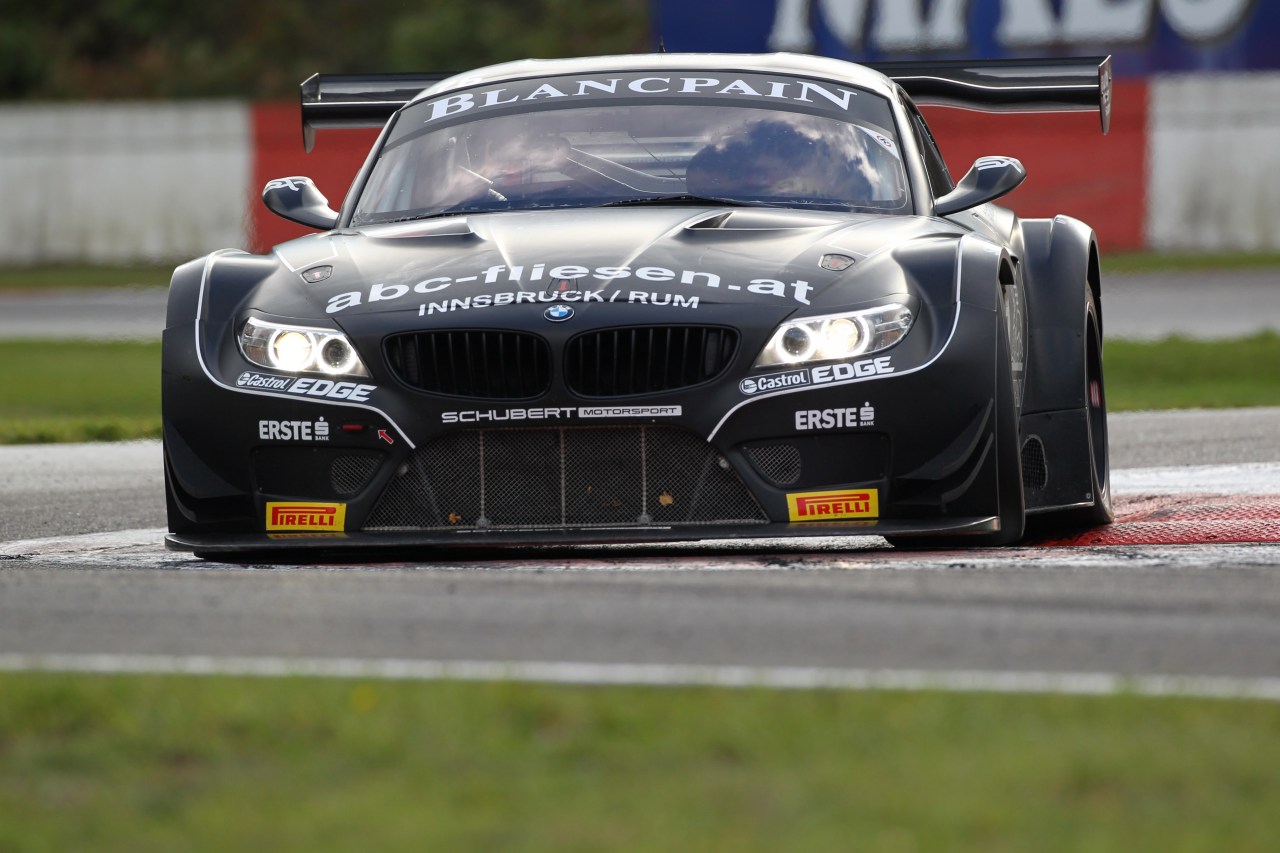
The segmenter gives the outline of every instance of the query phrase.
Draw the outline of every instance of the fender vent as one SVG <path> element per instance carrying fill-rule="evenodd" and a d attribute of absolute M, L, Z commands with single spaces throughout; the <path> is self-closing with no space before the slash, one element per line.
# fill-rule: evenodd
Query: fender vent
<path fill-rule="evenodd" d="M 1039 490 L 1044 489 L 1047 484 L 1048 477 L 1047 464 L 1044 445 L 1038 437 L 1032 436 L 1024 442 L 1021 453 L 1023 488 Z"/>

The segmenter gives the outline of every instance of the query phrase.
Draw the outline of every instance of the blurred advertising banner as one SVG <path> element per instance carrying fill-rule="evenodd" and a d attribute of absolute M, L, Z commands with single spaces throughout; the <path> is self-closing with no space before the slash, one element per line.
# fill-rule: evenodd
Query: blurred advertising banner
<path fill-rule="evenodd" d="M 796 51 L 859 61 L 919 58 L 1015 58 L 1032 56 L 1112 54 L 1117 76 L 1144 76 L 1162 73 L 1280 69 L 1280 3 L 1275 0 L 654 0 L 654 31 L 670 52 L 729 52 Z"/>

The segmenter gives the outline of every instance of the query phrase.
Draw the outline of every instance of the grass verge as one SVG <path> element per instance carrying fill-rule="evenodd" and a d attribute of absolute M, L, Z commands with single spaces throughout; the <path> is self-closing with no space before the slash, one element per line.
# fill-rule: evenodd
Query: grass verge
<path fill-rule="evenodd" d="M 414 849 L 590 850 L 609 849 L 838 850 L 921 850 L 1271 850 L 1280 825 L 1280 773 L 1280 704 L 1163 698 L 550 686 L 529 684 L 0 673 L 0 850 L 381 850 Z"/>
<path fill-rule="evenodd" d="M 64 289 L 140 286 L 168 287 L 176 264 L 161 265 L 127 266 L 76 265 L 59 265 L 0 268 L 0 291 L 34 291 Z"/>
<path fill-rule="evenodd" d="M 0 363 L 24 367 L 0 372 L 0 444 L 121 440 L 156 437 L 160 435 L 160 347 L 159 343 L 0 341 Z M 1110 411 L 1206 407 L 1280 406 L 1280 335 L 1265 333 L 1244 340 L 1209 342 L 1174 339 L 1158 342 L 1108 341 L 1104 355 Z"/>
<path fill-rule="evenodd" d="M 1268 332 L 1243 339 L 1228 341 L 1195 341 L 1175 337 L 1157 342 L 1107 341 L 1104 350 L 1104 370 L 1106 379 L 1108 404 L 1111 411 L 1182 408 L 1218 408 L 1280 405 L 1280 335 Z"/>
<path fill-rule="evenodd" d="M 0 363 L 9 366 L 0 371 L 0 444 L 118 440 L 160 436 L 160 346 L 159 342 L 0 341 Z"/>
<path fill-rule="evenodd" d="M 1133 252 L 1129 253 L 1107 253 L 1102 256 L 1102 266 L 1104 277 L 1111 274 L 1128 274 L 1177 270 L 1182 271 L 1220 271 L 1229 272 L 1235 270 L 1280 267 L 1280 253 L 1169 253 Z"/>

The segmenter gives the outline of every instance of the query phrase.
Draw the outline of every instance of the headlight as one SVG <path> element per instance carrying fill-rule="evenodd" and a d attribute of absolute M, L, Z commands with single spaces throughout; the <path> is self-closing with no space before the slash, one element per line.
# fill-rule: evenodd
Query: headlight
<path fill-rule="evenodd" d="M 756 361 L 753 367 L 763 367 L 848 359 L 885 349 L 900 340 L 910 328 L 913 318 L 911 310 L 904 305 L 894 303 L 880 307 L 854 312 L 797 319 L 780 325 Z"/>
<path fill-rule="evenodd" d="M 281 325 L 250 318 L 245 324 L 239 339 L 241 351 L 248 360 L 263 367 L 293 373 L 318 373 L 332 375 L 369 376 L 358 354 L 344 334 L 330 329 Z"/>

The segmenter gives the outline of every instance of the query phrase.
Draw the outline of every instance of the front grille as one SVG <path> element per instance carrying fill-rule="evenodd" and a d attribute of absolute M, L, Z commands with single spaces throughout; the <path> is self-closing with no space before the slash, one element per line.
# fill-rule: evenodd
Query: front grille
<path fill-rule="evenodd" d="M 440 437 L 412 453 L 398 478 L 389 485 L 365 525 L 365 530 L 423 530 L 495 528 L 552 529 L 616 525 L 626 527 L 765 523 L 766 517 L 735 472 L 712 446 L 688 432 L 672 428 L 642 426 L 606 428 L 491 429 L 462 431 Z"/>
<path fill-rule="evenodd" d="M 457 396 L 493 399 L 522 399 L 535 397 L 546 392 L 551 384 L 551 354 L 547 342 L 538 336 L 521 332 L 482 330 L 437 330 L 393 335 L 383 345 L 387 363 L 398 378 L 407 385 L 426 392 Z"/>
<path fill-rule="evenodd" d="M 568 344 L 565 355 L 565 377 L 570 390 L 587 397 L 619 397 L 677 390 L 713 380 L 728 368 L 736 352 L 739 339 L 735 330 L 719 327 L 679 326 L 621 328 L 586 333 L 573 338 Z"/>

